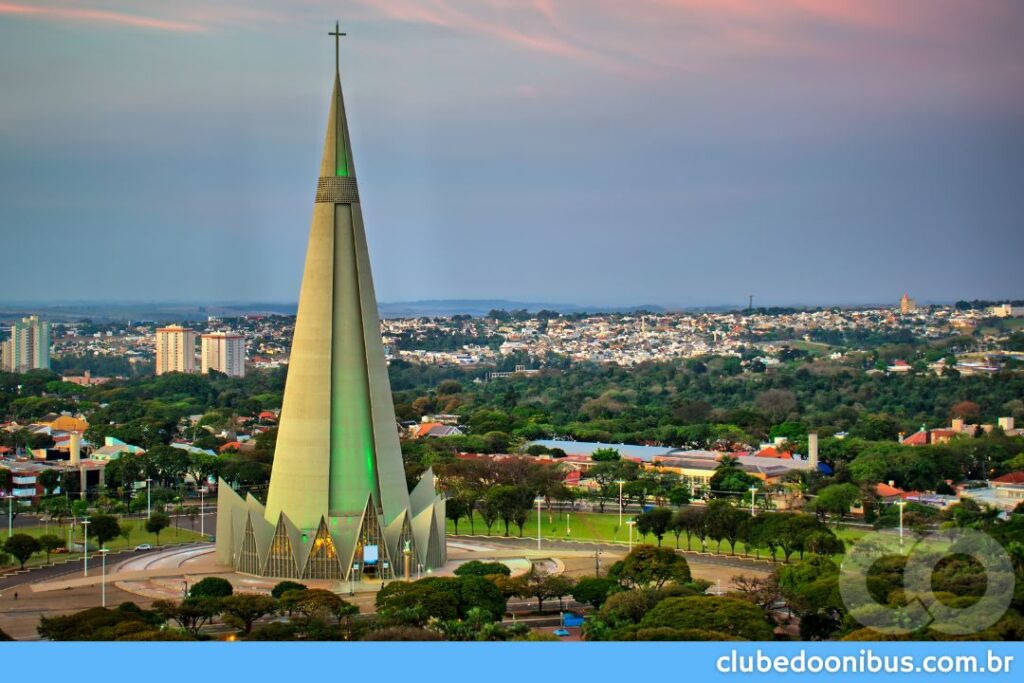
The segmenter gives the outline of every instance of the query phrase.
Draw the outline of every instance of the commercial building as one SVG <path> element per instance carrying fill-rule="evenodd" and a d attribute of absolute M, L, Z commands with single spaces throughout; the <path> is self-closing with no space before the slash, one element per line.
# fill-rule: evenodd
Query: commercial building
<path fill-rule="evenodd" d="M 156 374 L 159 375 L 170 372 L 179 372 L 190 373 L 195 372 L 196 366 L 195 352 L 196 344 L 196 334 L 193 330 L 175 325 L 156 329 Z"/>
<path fill-rule="evenodd" d="M 3 343 L 2 350 L 2 369 L 11 372 L 26 372 L 33 369 L 50 369 L 50 323 L 41 320 L 36 316 L 29 316 L 12 325 L 10 338 Z"/>
<path fill-rule="evenodd" d="M 206 374 L 211 370 L 235 377 L 245 377 L 245 339 L 243 335 L 225 332 L 215 332 L 202 335 L 200 359 L 202 373 Z"/>
<path fill-rule="evenodd" d="M 339 75 L 336 73 L 314 206 L 273 465 L 266 506 L 250 495 L 243 499 L 223 479 L 218 483 L 217 560 L 243 573 L 288 578 L 380 581 L 408 577 L 417 571 L 440 567 L 446 562 L 444 499 L 436 494 L 432 472 L 428 469 L 410 494 L 407 488 L 393 405 Z"/>

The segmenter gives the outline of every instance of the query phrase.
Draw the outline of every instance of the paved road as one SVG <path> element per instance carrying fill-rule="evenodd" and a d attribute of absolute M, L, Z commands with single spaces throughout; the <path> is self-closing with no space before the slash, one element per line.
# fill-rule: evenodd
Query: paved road
<path fill-rule="evenodd" d="M 7 592 L 18 586 L 52 580 L 67 575 L 84 573 L 84 560 L 80 558 L 67 563 L 33 568 L 26 572 L 13 575 L 0 579 L 0 591 Z M 147 551 L 125 551 L 108 554 L 107 559 L 108 567 L 121 561 L 166 549 L 162 547 Z M 90 554 L 89 559 L 89 565 L 90 575 L 100 576 L 101 570 L 101 557 L 97 554 Z M 178 546 L 182 548 L 197 547 L 202 544 L 197 543 Z"/>

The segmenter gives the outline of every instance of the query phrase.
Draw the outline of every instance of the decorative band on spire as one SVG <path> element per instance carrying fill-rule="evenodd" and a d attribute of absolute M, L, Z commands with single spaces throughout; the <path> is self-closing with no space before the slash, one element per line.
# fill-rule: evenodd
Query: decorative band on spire
<path fill-rule="evenodd" d="M 359 198 L 357 185 L 355 177 L 333 176 L 319 177 L 315 201 L 319 203 L 359 203 Z"/>

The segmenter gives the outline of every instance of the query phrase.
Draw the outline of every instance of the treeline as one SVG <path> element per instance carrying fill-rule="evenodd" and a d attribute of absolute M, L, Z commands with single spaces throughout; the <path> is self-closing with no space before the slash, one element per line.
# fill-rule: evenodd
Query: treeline
<path fill-rule="evenodd" d="M 899 432 L 914 432 L 923 424 L 929 427 L 948 426 L 954 406 L 968 399 L 978 407 L 971 419 L 992 423 L 1002 416 L 1024 417 L 1024 374 L 1007 372 L 994 377 L 937 376 L 931 372 L 902 375 L 872 375 L 840 366 L 792 366 L 765 373 L 743 372 L 736 358 L 679 364 L 660 363 L 627 368 L 583 364 L 566 371 L 549 370 L 528 378 L 511 377 L 482 384 L 472 383 L 470 373 L 401 367 L 394 367 L 396 413 L 411 419 L 434 412 L 459 413 L 475 435 L 496 431 L 532 439 L 555 436 L 615 443 L 654 442 L 680 446 L 700 443 L 731 426 L 754 440 L 768 438 L 773 426 L 790 420 L 820 432 L 874 431 L 872 416 L 886 416 L 889 432 L 872 438 L 895 438 Z M 422 382 L 436 382 L 433 389 L 424 390 Z"/>

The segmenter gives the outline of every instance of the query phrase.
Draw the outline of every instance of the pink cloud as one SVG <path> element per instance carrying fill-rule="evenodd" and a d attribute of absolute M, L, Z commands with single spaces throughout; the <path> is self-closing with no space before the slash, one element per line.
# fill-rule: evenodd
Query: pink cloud
<path fill-rule="evenodd" d="M 0 3 L 0 15 L 9 15 L 48 21 L 59 21 L 82 22 L 176 32 L 199 32 L 207 30 L 205 26 L 185 21 L 154 18 L 133 14 L 105 10 L 63 7 L 33 6 L 9 3 Z"/>

